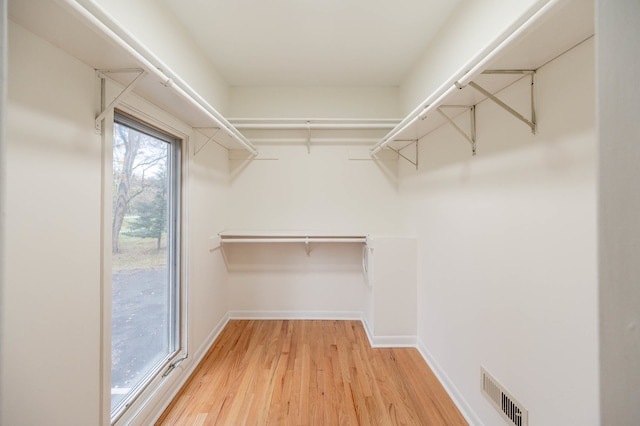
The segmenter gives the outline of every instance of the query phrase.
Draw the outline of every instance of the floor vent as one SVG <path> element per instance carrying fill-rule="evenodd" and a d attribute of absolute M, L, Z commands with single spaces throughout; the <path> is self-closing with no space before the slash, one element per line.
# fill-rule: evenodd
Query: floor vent
<path fill-rule="evenodd" d="M 500 413 L 509 425 L 524 426 L 528 426 L 528 412 L 511 394 L 488 373 L 485 369 L 481 367 L 481 386 L 482 392 Z"/>

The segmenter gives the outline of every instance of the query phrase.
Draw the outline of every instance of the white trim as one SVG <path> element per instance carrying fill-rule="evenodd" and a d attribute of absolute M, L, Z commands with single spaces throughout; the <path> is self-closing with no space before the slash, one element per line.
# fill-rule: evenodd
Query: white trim
<path fill-rule="evenodd" d="M 435 358 L 420 339 L 417 338 L 416 347 L 423 358 L 435 375 L 443 387 L 468 423 L 473 426 L 483 426 L 484 424 L 480 419 L 480 417 L 476 414 L 444 370 L 438 363 Z"/>
<path fill-rule="evenodd" d="M 280 320 L 284 319 L 297 320 L 362 320 L 362 313 L 358 311 L 274 311 L 270 311 L 237 310 L 235 311 L 229 311 L 228 315 L 230 319 L 244 319 L 267 320 Z"/>
<path fill-rule="evenodd" d="M 101 425 L 111 425 L 111 388 L 112 348 L 112 240 L 111 220 L 112 216 L 113 174 L 113 111 L 110 111 L 105 118 L 101 140 L 101 161 L 102 165 L 101 186 L 101 221 L 100 290 L 100 318 L 101 324 L 100 347 L 100 385 L 101 389 L 100 400 L 100 412 L 99 416 Z M 104 91 L 109 91 L 107 86 Z"/>
<path fill-rule="evenodd" d="M 168 392 L 154 404 L 154 406 L 140 424 L 155 424 L 162 414 L 187 382 L 213 345 L 220 334 L 226 326 L 230 319 L 228 312 L 218 323 L 207 337 L 202 345 L 195 352 L 193 356 L 189 358 L 189 363 L 185 362 L 176 367 L 176 370 L 181 369 L 181 376 L 179 380 L 175 381 L 172 385 L 172 390 Z"/>
<path fill-rule="evenodd" d="M 417 336 L 413 335 L 385 336 L 376 336 L 372 331 L 364 316 L 361 321 L 371 347 L 374 348 L 402 348 L 407 347 L 416 348 Z"/>
<path fill-rule="evenodd" d="M 370 340 L 371 346 L 374 348 L 416 348 L 416 336 L 406 335 L 402 336 L 373 336 L 373 341 Z"/>
<path fill-rule="evenodd" d="M 188 245 L 185 240 L 188 236 L 188 166 L 189 162 L 188 145 L 188 135 L 172 126 L 182 123 L 170 117 L 164 112 L 148 105 L 147 101 L 132 94 L 130 100 L 140 105 L 141 109 L 137 110 L 123 100 L 121 111 L 132 114 L 132 121 L 167 132 L 176 141 L 171 143 L 171 150 L 175 149 L 174 142 L 179 150 L 175 165 L 178 169 L 177 199 L 172 202 L 179 204 L 174 206 L 177 226 L 176 233 L 179 260 L 178 272 L 180 328 L 179 349 L 154 375 L 132 400 L 129 404 L 120 410 L 112 424 L 117 425 L 130 424 L 140 417 L 146 417 L 148 411 L 154 411 L 158 405 L 156 398 L 172 388 L 172 384 L 176 378 L 160 376 L 159 372 L 167 366 L 169 362 L 188 355 L 188 269 Z M 110 268 L 103 267 L 103 311 L 103 340 L 108 336 L 109 345 L 104 344 L 103 358 L 109 362 L 103 364 L 103 409 L 103 423 L 108 425 L 106 411 L 111 421 L 111 386 L 106 385 L 110 382 L 112 365 L 111 354 L 111 334 L 112 320 L 110 315 L 111 309 L 111 293 L 112 289 L 111 276 L 112 257 L 111 252 L 111 197 L 107 191 L 112 186 L 104 184 L 113 181 L 106 172 L 113 173 L 111 166 L 113 160 L 105 161 L 112 154 L 113 144 L 113 128 L 115 120 L 115 110 L 110 110 L 105 116 L 104 131 L 102 131 L 104 172 L 103 177 L 103 220 L 108 219 L 103 226 L 103 246 L 108 245 L 108 250 L 103 248 L 102 262 Z M 106 84 L 107 92 L 115 86 Z M 138 112 L 146 118 L 140 118 Z M 108 145 L 110 152 L 106 152 Z M 171 275 L 176 274 L 172 270 Z M 128 112 L 133 109 L 134 113 Z"/>
<path fill-rule="evenodd" d="M 366 317 L 363 313 L 361 321 L 362 324 L 368 339 L 371 347 L 375 347 L 374 344 L 374 339 L 372 330 L 370 328 L 369 324 L 366 319 Z"/>

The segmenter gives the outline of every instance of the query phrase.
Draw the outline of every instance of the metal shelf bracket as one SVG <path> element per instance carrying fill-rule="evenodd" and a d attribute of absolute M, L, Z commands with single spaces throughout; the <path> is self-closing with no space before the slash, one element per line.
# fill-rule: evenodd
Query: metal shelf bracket
<path fill-rule="evenodd" d="M 138 83 L 149 73 L 141 68 L 124 68 L 122 69 L 110 69 L 96 70 L 96 76 L 100 79 L 101 85 L 100 95 L 101 101 L 101 106 L 104 105 L 104 83 L 107 78 L 109 78 L 109 74 L 126 73 L 137 73 L 137 75 L 132 82 L 124 88 L 108 106 L 101 108 L 101 112 L 95 117 L 95 128 L 97 133 L 102 133 L 102 121 L 106 115 L 108 113 L 114 109 L 121 101 L 123 97 L 133 90 Z"/>
<path fill-rule="evenodd" d="M 397 139 L 394 141 L 401 142 L 409 142 L 408 144 L 399 149 L 395 149 L 387 145 L 383 148 L 390 150 L 406 161 L 415 166 L 416 170 L 418 170 L 419 164 L 419 139 L 407 140 L 403 140 Z M 415 161 L 404 155 L 401 151 L 413 144 L 415 144 Z"/>
<path fill-rule="evenodd" d="M 526 74 L 530 75 L 531 83 L 530 82 L 531 91 L 530 89 L 531 105 L 531 118 L 529 119 L 524 116 L 491 93 L 473 81 L 472 81 L 467 84 L 475 89 L 504 109 L 516 118 L 529 126 L 533 134 L 536 134 L 537 129 L 537 125 L 535 105 L 535 92 L 534 88 L 535 84 L 535 70 L 488 70 L 483 72 L 483 74 Z"/>
<path fill-rule="evenodd" d="M 193 129 L 197 131 L 206 137 L 207 137 L 207 140 L 198 148 L 194 147 L 194 156 L 196 155 L 212 141 L 214 140 L 214 138 L 221 129 L 218 127 L 199 127 Z M 210 136 L 206 135 L 202 130 L 214 130 L 213 134 Z"/>
<path fill-rule="evenodd" d="M 472 155 L 476 156 L 476 128 L 475 109 L 475 105 L 471 106 L 463 105 L 443 105 L 437 108 L 437 112 L 456 130 L 470 143 L 472 150 Z M 442 110 L 445 108 L 464 108 L 469 111 L 470 119 L 470 133 L 468 134 L 450 117 Z"/>

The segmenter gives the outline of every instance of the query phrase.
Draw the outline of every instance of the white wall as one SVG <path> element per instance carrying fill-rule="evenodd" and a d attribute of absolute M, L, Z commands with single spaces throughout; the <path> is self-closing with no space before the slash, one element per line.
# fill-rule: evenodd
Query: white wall
<path fill-rule="evenodd" d="M 522 0 L 518 1 L 504 0 L 466 0 L 461 3 L 435 37 L 409 73 L 405 78 L 400 87 L 400 103 L 405 114 L 412 110 L 444 82 L 457 72 L 471 59 L 483 51 L 490 43 L 518 21 L 520 17 L 548 2 L 548 0 Z"/>
<path fill-rule="evenodd" d="M 227 150 L 213 143 L 202 146 L 207 139 L 196 133 L 195 140 L 191 140 L 190 153 L 192 157 L 189 169 L 189 193 L 188 234 L 190 274 L 189 279 L 190 286 L 188 310 L 190 319 L 189 336 L 189 346 L 192 353 L 210 342 L 211 334 L 225 317 L 228 310 L 227 274 L 222 253 L 218 250 L 210 250 L 209 239 L 225 227 L 228 221 L 229 186 Z M 199 149 L 197 155 L 193 156 L 194 149 Z"/>
<path fill-rule="evenodd" d="M 273 138 L 277 142 L 258 146 L 265 160 L 230 160 L 231 187 L 229 227 L 234 230 L 303 231 L 356 234 L 396 234 L 398 229 L 397 200 L 397 161 L 372 161 L 368 155 L 368 145 L 344 143 L 345 138 L 381 138 L 386 131 L 312 131 L 311 138 L 334 138 L 334 143 L 312 143 L 309 154 L 305 144 L 286 142 L 291 138 L 306 138 L 306 131 L 246 131 L 250 138 Z M 280 245 L 229 247 L 227 259 L 230 264 L 229 290 L 231 311 L 242 311 L 244 315 L 263 311 L 284 314 L 293 312 L 313 317 L 353 315 L 363 311 L 364 287 L 361 263 L 362 245 L 316 245 L 308 258 L 302 245 L 288 247 Z M 235 117 L 340 118 L 398 118 L 397 88 L 361 88 L 233 87 L 231 93 L 231 115 Z"/>
<path fill-rule="evenodd" d="M 98 424 L 100 393 L 100 309 L 101 149 L 100 138 L 93 130 L 95 83 L 93 70 L 60 52 L 17 25 L 10 23 L 8 117 L 7 140 L 7 247 L 3 315 L 2 402 L 0 423 L 10 425 L 36 425 Z"/>
<path fill-rule="evenodd" d="M 376 346 L 415 346 L 417 330 L 416 246 L 417 242 L 415 238 L 405 237 L 374 237 L 369 240 L 367 248 L 369 252 L 368 262 L 369 263 L 363 315 L 365 326 L 372 344 Z"/>
<path fill-rule="evenodd" d="M 597 3 L 597 43 L 599 148 L 599 235 L 600 249 L 598 262 L 600 283 L 600 352 L 601 358 L 600 377 L 602 425 L 634 425 L 640 417 L 639 393 L 640 387 L 640 300 L 638 248 L 640 244 L 640 224 L 637 219 L 640 208 L 640 168 L 637 163 L 640 156 L 639 134 L 640 128 L 636 106 L 640 93 L 639 84 L 631 83 L 630 76 L 637 76 L 640 71 L 638 44 L 640 37 L 640 3 L 635 1 L 601 1 Z"/>
<path fill-rule="evenodd" d="M 376 162 L 369 160 L 350 160 L 352 153 L 364 149 L 358 146 L 312 145 L 310 154 L 304 144 L 262 147 L 261 150 L 270 152 L 273 160 L 231 161 L 232 176 L 229 227 L 234 230 L 307 231 L 361 235 L 385 233 L 396 234 L 398 219 L 394 204 L 397 199 L 396 182 L 393 173 L 395 162 Z M 241 265 L 258 265 L 264 273 L 242 272 L 237 268 L 230 273 L 230 310 L 265 310 L 362 311 L 363 295 L 363 278 L 361 270 L 361 247 L 324 245 L 313 248 L 308 259 L 303 247 L 268 247 L 279 255 L 265 260 L 261 251 L 268 248 L 230 247 L 229 262 Z M 290 270 L 288 264 L 302 264 L 303 270 Z M 256 300 L 255 294 L 270 295 Z"/>
<path fill-rule="evenodd" d="M 594 49 L 593 39 L 542 68 L 537 75 L 539 134 L 531 135 L 529 128 L 489 101 L 482 102 L 477 109 L 478 156 L 472 158 L 468 143 L 450 127 L 444 127 L 420 141 L 420 172 L 404 165 L 400 189 L 409 206 L 409 227 L 418 237 L 418 337 L 420 346 L 454 394 L 478 424 L 501 424 L 501 418 L 479 392 L 480 365 L 486 367 L 529 411 L 532 425 L 598 425 L 597 350 L 596 231 Z M 524 80 L 499 94 L 505 100 L 525 112 L 528 104 L 528 82 Z"/>
<path fill-rule="evenodd" d="M 402 118 L 397 87 L 293 87 L 289 86 L 275 87 L 262 87 L 236 86 L 230 88 L 230 101 L 229 116 L 239 118 L 336 118 L 369 118 L 396 119 Z"/>
<path fill-rule="evenodd" d="M 239 160 L 231 160 L 232 177 L 229 227 L 233 229 L 266 230 L 303 230 L 350 233 L 394 233 L 398 226 L 395 206 L 397 181 L 392 172 L 396 162 L 364 160 L 349 158 L 362 158 L 361 152 L 363 148 L 358 146 L 312 145 L 310 155 L 304 144 L 282 146 L 260 147 L 272 160 L 258 160 L 250 162 Z"/>
<path fill-rule="evenodd" d="M 229 304 L 232 316 L 242 317 L 345 318 L 359 318 L 363 308 L 363 291 L 364 287 L 361 266 L 362 245 L 354 243 L 341 244 L 333 243 L 321 243 L 311 244 L 308 257 L 303 243 L 280 243 L 276 244 L 229 244 L 224 247 L 229 267 Z"/>
<path fill-rule="evenodd" d="M 372 161 L 368 155 L 368 145 L 344 143 L 347 138 L 381 138 L 387 131 L 348 130 L 336 131 L 313 130 L 310 138 L 333 138 L 334 142 L 312 144 L 309 153 L 304 143 L 290 143 L 287 138 L 307 138 L 307 131 L 246 131 L 249 138 L 275 138 L 275 143 L 259 145 L 267 160 L 247 161 L 234 159 L 230 163 L 231 174 L 230 227 L 236 229 L 272 230 L 277 229 L 378 233 L 392 233 L 397 229 L 396 200 L 397 179 L 395 161 Z M 234 117 L 262 118 L 268 117 L 307 118 L 398 118 L 397 90 L 393 88 L 318 88 L 272 87 L 265 88 L 233 87 L 230 115 Z"/>
<path fill-rule="evenodd" d="M 16 24 L 10 24 L 8 124 L 7 133 L 7 278 L 2 309 L 2 405 L 0 409 L 0 424 L 15 425 L 87 425 L 100 424 L 101 372 L 101 255 L 102 168 L 101 137 L 94 132 L 96 84 L 94 70 L 64 53 Z M 186 378 L 225 320 L 228 309 L 226 269 L 220 251 L 209 251 L 209 237 L 227 225 L 228 171 L 227 152 L 212 142 L 193 156 L 194 150 L 201 148 L 205 138 L 162 111 L 134 97 L 128 97 L 125 108 L 145 112 L 144 120 L 156 119 L 167 123 L 189 139 L 187 167 L 185 171 L 188 187 L 184 194 L 186 239 L 188 248 L 186 274 L 188 281 L 189 358 L 170 377 L 175 386 L 165 386 L 157 396 L 165 398 L 160 405 L 153 400 L 133 424 L 148 424 L 178 388 L 175 384 Z"/>

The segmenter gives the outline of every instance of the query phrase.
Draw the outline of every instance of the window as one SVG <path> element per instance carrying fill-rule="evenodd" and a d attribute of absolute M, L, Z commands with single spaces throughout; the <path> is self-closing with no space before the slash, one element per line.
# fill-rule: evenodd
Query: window
<path fill-rule="evenodd" d="M 111 350 L 111 420 L 115 421 L 156 376 L 162 373 L 180 350 L 180 237 L 180 140 L 146 125 L 124 114 L 115 113 L 113 144 L 112 251 Z"/>

